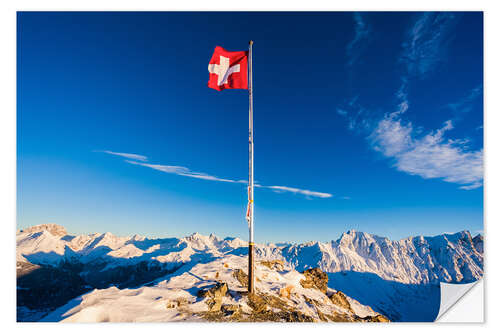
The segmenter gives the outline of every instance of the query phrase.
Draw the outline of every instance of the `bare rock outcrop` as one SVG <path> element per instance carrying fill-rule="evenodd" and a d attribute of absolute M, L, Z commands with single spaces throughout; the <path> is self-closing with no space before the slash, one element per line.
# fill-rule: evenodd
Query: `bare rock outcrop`
<path fill-rule="evenodd" d="M 279 271 L 283 271 L 284 269 L 284 262 L 281 260 L 272 260 L 268 261 L 261 261 L 260 264 L 265 266 L 273 270 Z"/>
<path fill-rule="evenodd" d="M 474 247 L 478 252 L 482 254 L 484 250 L 484 239 L 482 235 L 479 234 L 473 238 L 473 243 Z"/>
<path fill-rule="evenodd" d="M 340 291 L 338 291 L 334 293 L 329 297 L 333 304 L 334 304 L 347 310 L 351 312 L 353 312 L 353 311 L 349 302 L 345 294 Z"/>
<path fill-rule="evenodd" d="M 378 314 L 380 315 L 373 316 L 368 318 L 364 318 L 369 322 L 390 322 L 390 320 L 386 317 L 382 315 Z"/>
<path fill-rule="evenodd" d="M 320 269 L 316 267 L 317 268 L 308 269 L 301 273 L 307 278 L 300 281 L 302 287 L 307 288 L 317 288 L 322 292 L 326 294 L 328 287 L 328 275 Z"/>
<path fill-rule="evenodd" d="M 227 294 L 228 290 L 227 283 L 217 283 L 216 285 L 209 289 L 200 290 L 198 293 L 198 297 L 207 298 L 206 302 L 209 307 L 209 311 L 214 312 L 221 310 L 222 302 L 222 298 Z"/>
<path fill-rule="evenodd" d="M 244 271 L 240 269 L 236 269 L 233 273 L 233 277 L 240 283 L 242 287 L 247 287 L 248 285 L 248 276 Z"/>

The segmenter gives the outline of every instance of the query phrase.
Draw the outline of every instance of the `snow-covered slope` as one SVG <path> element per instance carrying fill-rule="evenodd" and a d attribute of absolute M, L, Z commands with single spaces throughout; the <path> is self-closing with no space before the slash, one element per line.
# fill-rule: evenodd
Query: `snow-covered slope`
<path fill-rule="evenodd" d="M 245 257 L 228 255 L 222 258 L 203 264 L 197 264 L 188 271 L 164 280 L 153 286 L 134 289 L 120 289 L 113 287 L 93 291 L 74 299 L 44 317 L 41 321 L 86 322 L 149 322 L 182 321 L 287 321 L 296 319 L 296 321 L 384 321 L 385 319 L 369 307 L 362 304 L 346 296 L 347 303 L 340 305 L 329 299 L 337 291 L 330 289 L 325 293 L 316 288 L 303 287 L 299 281 L 307 279 L 304 275 L 296 271 L 283 271 L 260 264 L 256 265 L 256 297 L 249 298 L 245 287 L 236 276 L 237 270 L 243 271 L 248 263 Z M 221 292 L 219 297 L 203 296 L 202 292 L 219 285 Z M 201 247 L 207 244 L 201 242 Z"/>
<path fill-rule="evenodd" d="M 429 237 L 417 236 L 395 241 L 382 237 L 352 230 L 342 234 L 339 239 L 329 242 L 310 242 L 302 244 L 256 244 L 257 260 L 282 260 L 286 270 L 302 271 L 309 268 L 318 267 L 330 275 L 330 288 L 339 290 L 395 320 L 432 320 L 436 305 L 435 295 L 439 295 L 438 282 L 461 283 L 475 281 L 483 276 L 483 236 L 472 237 L 468 231 Z M 146 283 L 151 286 L 165 280 L 165 276 L 175 276 L 188 273 L 198 265 L 208 264 L 230 257 L 244 258 L 247 254 L 247 242 L 237 238 L 220 238 L 214 235 L 206 236 L 196 233 L 183 238 L 148 238 L 136 235 L 131 237 L 118 237 L 110 233 L 72 236 L 66 234 L 64 228 L 56 225 L 40 225 L 17 232 L 17 254 L 18 268 L 31 269 L 33 264 L 48 267 L 63 267 L 72 274 L 76 272 L 90 289 L 97 288 L 102 289 L 114 285 L 120 288 L 138 287 Z M 413 307 L 402 304 L 409 299 L 418 300 Z M 412 316 L 416 308 L 421 308 L 420 315 Z"/>

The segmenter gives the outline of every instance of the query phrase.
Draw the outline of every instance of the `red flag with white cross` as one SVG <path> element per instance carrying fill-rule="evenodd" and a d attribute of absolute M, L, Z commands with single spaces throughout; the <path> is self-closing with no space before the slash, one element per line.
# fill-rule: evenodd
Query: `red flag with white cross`
<path fill-rule="evenodd" d="M 226 89 L 248 89 L 248 75 L 247 71 L 248 57 L 248 51 L 244 51 L 230 52 L 217 45 L 208 66 L 209 76 L 208 87 L 220 91 Z"/>

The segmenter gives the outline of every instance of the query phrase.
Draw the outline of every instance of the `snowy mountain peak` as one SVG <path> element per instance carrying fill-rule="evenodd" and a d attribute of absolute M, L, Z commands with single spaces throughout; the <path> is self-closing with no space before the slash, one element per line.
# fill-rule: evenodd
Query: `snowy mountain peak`
<path fill-rule="evenodd" d="M 26 233 L 34 233 L 42 231 L 46 231 L 50 233 L 55 236 L 65 236 L 67 233 L 66 229 L 62 226 L 53 223 L 49 223 L 47 224 L 42 224 L 33 226 L 26 229 L 21 230 L 21 232 Z"/>
<path fill-rule="evenodd" d="M 339 240 L 346 239 L 352 239 L 362 237 L 367 233 L 363 232 L 357 231 L 353 229 L 347 231 L 342 233 L 339 239 Z"/>
<path fill-rule="evenodd" d="M 195 232 L 190 235 L 183 238 L 191 241 L 205 241 L 211 238 L 209 236 L 203 235 L 198 232 Z"/>
<path fill-rule="evenodd" d="M 197 232 L 196 232 L 188 236 L 180 239 L 189 245 L 192 249 L 200 251 L 217 251 L 220 241 L 216 236 L 212 234 L 208 236 L 203 235 Z"/>
<path fill-rule="evenodd" d="M 353 247 L 366 246 L 375 241 L 376 238 L 383 238 L 381 237 L 375 236 L 367 233 L 354 230 L 349 230 L 341 235 L 341 237 L 336 241 L 339 245 L 347 247 Z"/>
<path fill-rule="evenodd" d="M 441 236 L 441 237 L 445 236 L 446 237 L 450 237 L 463 240 L 470 241 L 472 240 L 472 237 L 469 231 L 468 230 L 465 230 L 454 233 L 446 233 L 442 235 L 437 236 L 437 237 Z"/>
<path fill-rule="evenodd" d="M 136 235 L 132 236 L 131 241 L 143 241 L 147 238 L 144 236 L 140 236 L 142 235 L 134 234 Z"/>

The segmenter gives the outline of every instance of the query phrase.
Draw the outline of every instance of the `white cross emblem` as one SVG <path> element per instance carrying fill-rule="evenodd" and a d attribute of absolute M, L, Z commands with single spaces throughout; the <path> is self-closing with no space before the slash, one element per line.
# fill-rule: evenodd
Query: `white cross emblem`
<path fill-rule="evenodd" d="M 218 80 L 217 85 L 220 86 L 228 83 L 228 77 L 233 73 L 241 72 L 240 71 L 240 65 L 238 64 L 229 67 L 229 58 L 222 56 L 220 56 L 220 64 L 210 64 L 208 65 L 208 69 L 209 73 L 217 74 L 218 78 Z"/>

